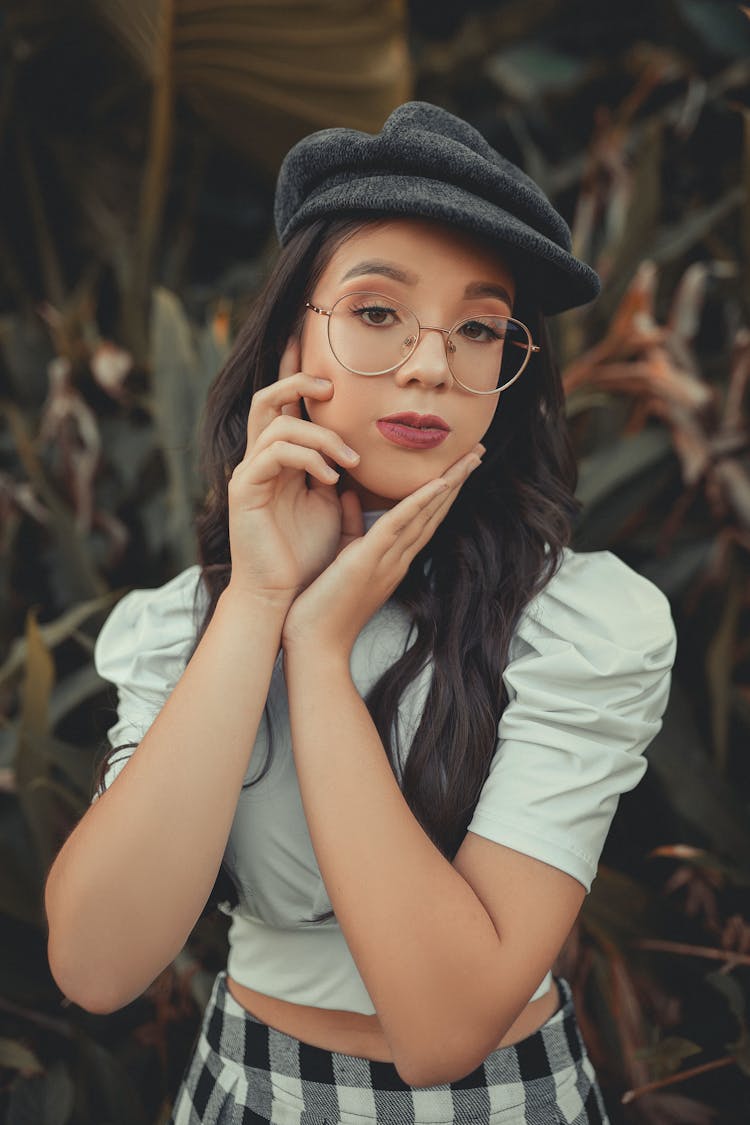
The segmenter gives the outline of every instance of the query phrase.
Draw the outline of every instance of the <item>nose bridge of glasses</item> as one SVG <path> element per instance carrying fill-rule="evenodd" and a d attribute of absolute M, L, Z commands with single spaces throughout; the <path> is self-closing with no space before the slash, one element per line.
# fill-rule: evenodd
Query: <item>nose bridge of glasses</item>
<path fill-rule="evenodd" d="M 417 326 L 416 331 L 412 333 L 411 338 L 407 338 L 411 346 L 408 358 L 413 357 L 421 342 L 423 334 L 432 331 L 437 332 L 444 336 L 443 343 L 443 356 L 448 362 L 450 368 L 449 357 L 449 353 L 454 349 L 449 338 L 451 330 L 437 326 L 421 325 L 414 315 L 414 320 Z"/>

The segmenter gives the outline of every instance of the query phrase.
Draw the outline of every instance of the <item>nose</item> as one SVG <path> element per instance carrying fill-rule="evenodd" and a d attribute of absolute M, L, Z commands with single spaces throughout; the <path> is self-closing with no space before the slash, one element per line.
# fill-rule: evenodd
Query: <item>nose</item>
<path fill-rule="evenodd" d="M 447 363 L 446 346 L 447 335 L 439 328 L 422 327 L 420 337 L 414 350 L 408 358 L 394 373 L 394 378 L 399 385 L 406 385 L 414 380 L 431 387 L 450 386 L 454 378 Z"/>

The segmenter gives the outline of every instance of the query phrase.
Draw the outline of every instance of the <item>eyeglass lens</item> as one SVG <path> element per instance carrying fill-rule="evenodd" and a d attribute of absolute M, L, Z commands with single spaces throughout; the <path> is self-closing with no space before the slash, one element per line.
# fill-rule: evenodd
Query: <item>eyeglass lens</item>
<path fill-rule="evenodd" d="M 418 341 L 419 325 L 415 315 L 405 306 L 381 294 L 363 292 L 346 295 L 335 303 L 329 318 L 329 341 L 335 356 L 346 368 L 363 375 L 376 375 L 392 370 L 410 356 Z M 504 316 L 478 315 L 463 321 L 445 338 L 449 369 L 460 384 L 473 390 L 490 391 L 503 387 L 515 378 L 528 355 L 530 340 L 521 323 Z"/>

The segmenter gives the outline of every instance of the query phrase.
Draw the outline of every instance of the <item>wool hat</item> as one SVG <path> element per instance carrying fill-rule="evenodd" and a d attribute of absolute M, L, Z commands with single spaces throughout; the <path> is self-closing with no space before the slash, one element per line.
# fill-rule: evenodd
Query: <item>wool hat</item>
<path fill-rule="evenodd" d="M 437 219 L 481 236 L 504 253 L 520 287 L 549 315 L 591 302 L 602 287 L 597 272 L 571 253 L 571 229 L 535 181 L 512 162 L 496 151 L 474 127 L 441 107 L 424 101 L 409 101 L 395 108 L 378 134 L 341 127 L 326 128 L 302 138 L 285 155 L 278 174 L 274 203 L 274 220 L 279 244 L 283 247 L 300 227 L 319 217 L 340 215 L 411 216 Z"/>

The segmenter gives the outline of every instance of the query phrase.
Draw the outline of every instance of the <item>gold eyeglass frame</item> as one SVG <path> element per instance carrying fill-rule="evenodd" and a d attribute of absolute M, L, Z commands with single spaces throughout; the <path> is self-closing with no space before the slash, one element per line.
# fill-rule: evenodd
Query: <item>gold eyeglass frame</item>
<path fill-rule="evenodd" d="M 461 387 L 470 393 L 484 396 L 502 393 L 515 383 L 527 366 L 532 354 L 541 350 L 541 346 L 534 343 L 530 330 L 524 323 L 511 316 L 502 315 L 502 319 L 513 322 L 521 327 L 525 333 L 528 341 L 527 354 L 518 372 L 505 384 L 492 390 L 484 391 L 474 389 L 461 382 L 452 370 L 448 349 L 448 337 L 461 325 L 484 315 L 491 316 L 495 314 L 477 314 L 473 317 L 465 317 L 455 323 L 451 329 L 421 325 L 415 313 L 401 301 L 376 291 L 368 289 L 344 294 L 334 302 L 333 306 L 327 310 L 306 301 L 305 307 L 316 313 L 328 317 L 327 335 L 330 348 L 336 359 L 344 368 L 352 373 L 366 377 L 381 375 L 395 371 L 413 355 L 421 340 L 422 331 L 435 330 L 446 334 L 445 344 L 446 361 L 452 377 Z M 349 297 L 372 295 L 401 306 L 414 316 L 418 329 L 413 346 L 406 357 L 391 367 L 379 372 L 362 372 L 349 367 L 341 361 L 334 351 L 330 338 L 331 315 L 338 304 Z M 518 341 L 508 341 L 516 346 L 525 346 Z"/>

